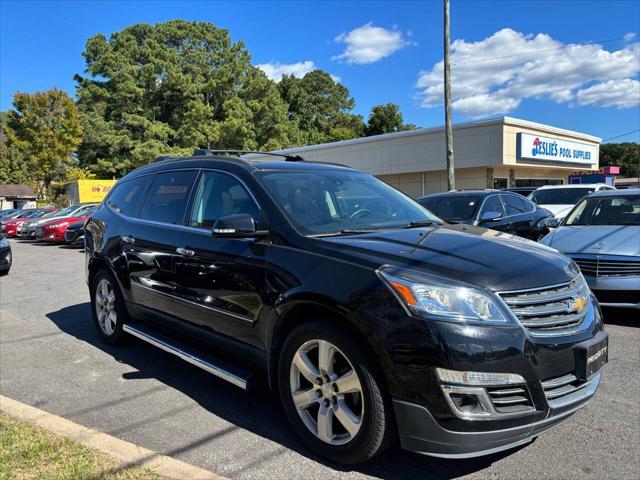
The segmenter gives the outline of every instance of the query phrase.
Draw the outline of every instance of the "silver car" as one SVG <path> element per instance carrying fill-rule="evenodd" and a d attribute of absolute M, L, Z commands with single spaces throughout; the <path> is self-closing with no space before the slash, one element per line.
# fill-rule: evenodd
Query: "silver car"
<path fill-rule="evenodd" d="M 628 190 L 606 190 L 593 193 L 583 198 L 564 219 L 555 230 L 542 239 L 541 243 L 556 249 L 573 258 L 580 268 L 590 287 L 601 305 L 608 306 L 640 309 L 640 189 L 630 189 Z"/>

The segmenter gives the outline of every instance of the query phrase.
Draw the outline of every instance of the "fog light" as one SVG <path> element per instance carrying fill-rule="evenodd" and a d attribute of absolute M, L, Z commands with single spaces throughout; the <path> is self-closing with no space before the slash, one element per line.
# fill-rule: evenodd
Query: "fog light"
<path fill-rule="evenodd" d="M 436 368 L 436 374 L 440 382 L 440 386 L 447 402 L 455 415 L 466 420 L 476 420 L 491 419 L 509 414 L 497 412 L 485 387 L 491 387 L 516 384 L 525 385 L 526 381 L 522 376 L 515 374 L 503 373 L 458 371 Z"/>
<path fill-rule="evenodd" d="M 506 373 L 476 372 L 451 370 L 439 368 L 436 368 L 436 375 L 441 382 L 475 386 L 492 386 L 497 385 L 520 384 L 527 383 L 521 375 Z"/>
<path fill-rule="evenodd" d="M 449 397 L 457 410 L 466 416 L 472 416 L 480 414 L 486 413 L 476 395 L 459 393 L 450 393 Z"/>

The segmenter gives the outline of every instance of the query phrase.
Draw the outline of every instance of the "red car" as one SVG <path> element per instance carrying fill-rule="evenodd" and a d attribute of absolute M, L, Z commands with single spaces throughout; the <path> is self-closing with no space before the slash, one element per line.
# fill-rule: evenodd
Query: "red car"
<path fill-rule="evenodd" d="M 21 215 L 15 218 L 10 219 L 2 222 L 2 230 L 4 234 L 8 237 L 13 237 L 17 236 L 17 231 L 20 226 L 26 222 L 42 216 L 56 210 L 52 208 L 40 208 L 38 209 L 33 209 L 27 210 Z"/>
<path fill-rule="evenodd" d="M 55 218 L 47 222 L 37 226 L 36 231 L 36 239 L 44 241 L 58 243 L 65 243 L 65 233 L 68 226 L 80 222 L 84 222 L 92 215 L 95 210 L 95 208 L 83 212 L 83 216 L 75 217 L 68 217 L 55 219 Z"/>

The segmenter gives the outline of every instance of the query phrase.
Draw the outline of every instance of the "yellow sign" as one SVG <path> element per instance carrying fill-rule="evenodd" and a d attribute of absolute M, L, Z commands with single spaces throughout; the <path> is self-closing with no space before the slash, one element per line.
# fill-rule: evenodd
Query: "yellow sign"
<path fill-rule="evenodd" d="M 77 180 L 78 198 L 79 203 L 97 203 L 101 202 L 111 188 L 116 182 L 116 180 Z"/>

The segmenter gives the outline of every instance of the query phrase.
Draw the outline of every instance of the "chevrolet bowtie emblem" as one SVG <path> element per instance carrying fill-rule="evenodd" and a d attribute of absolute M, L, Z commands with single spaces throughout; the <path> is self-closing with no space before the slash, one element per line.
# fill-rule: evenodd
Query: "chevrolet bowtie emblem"
<path fill-rule="evenodd" d="M 585 310 L 587 305 L 587 301 L 585 297 L 581 296 L 575 298 L 568 302 L 567 312 L 574 312 L 581 313 Z"/>

